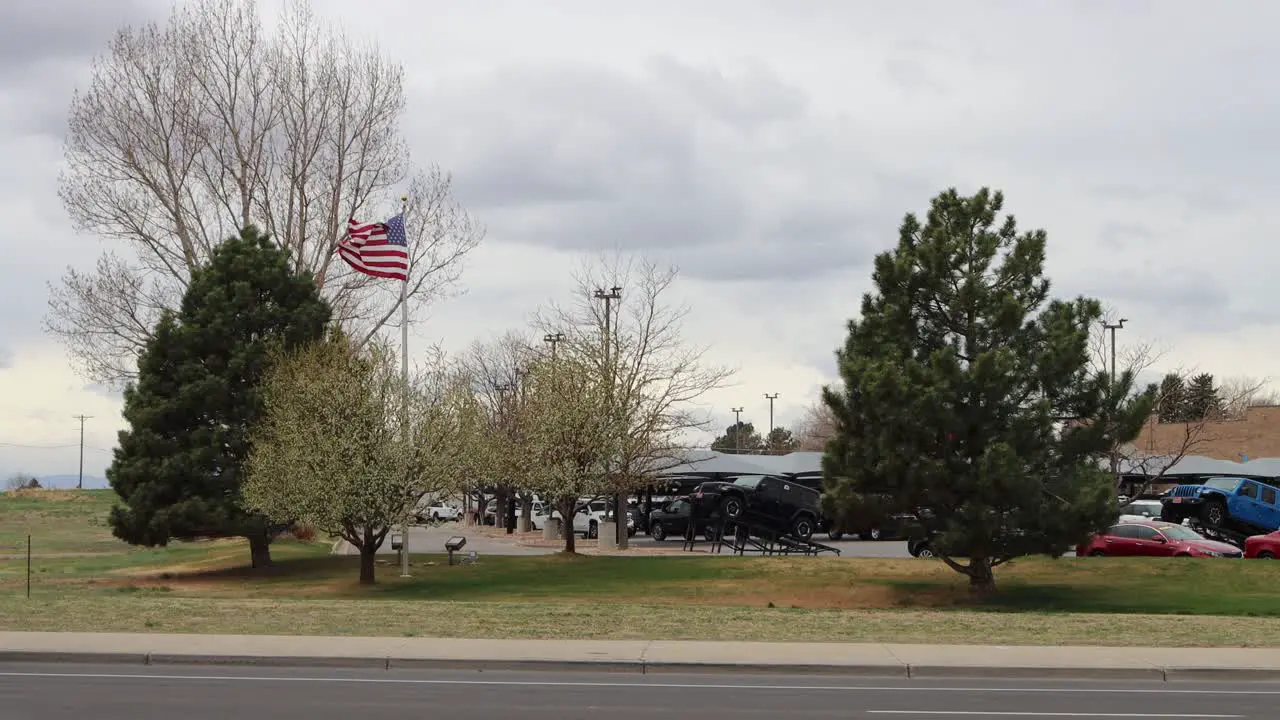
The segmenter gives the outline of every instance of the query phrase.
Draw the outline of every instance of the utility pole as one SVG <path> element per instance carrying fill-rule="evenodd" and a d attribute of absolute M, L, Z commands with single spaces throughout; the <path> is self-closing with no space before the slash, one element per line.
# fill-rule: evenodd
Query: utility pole
<path fill-rule="evenodd" d="M 544 334 L 543 341 L 551 345 L 551 359 L 555 363 L 557 346 L 566 339 L 564 334 L 560 332 Z"/>
<path fill-rule="evenodd" d="M 517 367 L 513 372 L 514 382 L 502 384 L 496 387 L 499 394 L 499 408 L 501 428 L 504 434 L 510 435 L 511 431 L 510 425 L 509 402 L 514 402 L 521 374 L 521 369 Z M 501 522 L 507 534 L 512 534 L 515 528 L 514 511 L 516 494 L 514 484 L 508 488 L 509 492 L 505 493 L 505 504 L 500 508 L 495 508 L 495 530 L 501 516 Z"/>
<path fill-rule="evenodd" d="M 604 301 L 604 367 L 608 376 L 610 401 L 609 412 L 613 412 L 612 395 L 614 388 L 615 378 L 611 361 L 612 333 L 612 302 L 621 299 L 621 287 L 613 286 L 607 292 L 603 289 L 595 289 L 594 298 Z M 613 497 L 616 546 L 620 549 L 626 549 L 629 545 L 627 532 L 624 496 L 621 492 L 617 492 Z"/>
<path fill-rule="evenodd" d="M 1123 328 L 1128 319 L 1122 317 L 1117 323 L 1113 324 L 1104 322 L 1103 326 L 1105 330 L 1109 331 L 1110 337 L 1110 382 L 1113 388 L 1116 386 L 1116 331 Z M 1118 482 L 1118 458 L 1115 447 L 1110 454 L 1110 468 L 1113 478 L 1113 482 Z"/>
<path fill-rule="evenodd" d="M 735 445 L 735 454 L 741 454 L 741 434 L 742 428 L 740 418 L 741 413 L 745 410 L 742 406 L 736 408 L 732 408 L 732 411 L 735 415 L 734 433 Z"/>
<path fill-rule="evenodd" d="M 84 447 L 84 435 L 85 421 L 93 417 L 81 414 L 72 417 L 79 420 L 80 424 L 79 466 L 79 472 L 77 488 L 82 490 L 83 486 L 83 469 Z"/>

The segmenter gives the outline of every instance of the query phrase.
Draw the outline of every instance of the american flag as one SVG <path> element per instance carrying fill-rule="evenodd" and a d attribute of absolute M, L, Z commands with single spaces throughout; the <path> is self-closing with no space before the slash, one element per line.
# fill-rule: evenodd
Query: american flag
<path fill-rule="evenodd" d="M 407 246 L 407 237 L 402 213 L 383 223 L 359 223 L 353 218 L 349 219 L 347 234 L 338 244 L 338 253 L 352 268 L 359 272 L 376 277 L 395 279 L 408 282 L 409 256 Z"/>

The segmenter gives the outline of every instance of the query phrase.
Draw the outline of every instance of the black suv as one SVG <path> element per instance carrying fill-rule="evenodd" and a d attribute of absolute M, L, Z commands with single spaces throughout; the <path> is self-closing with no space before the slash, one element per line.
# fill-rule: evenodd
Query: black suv
<path fill-rule="evenodd" d="M 693 503 L 689 497 L 679 497 L 650 512 L 648 535 L 656 541 L 661 541 L 670 536 L 685 537 L 688 533 L 692 517 Z M 709 523 L 710 518 L 703 516 L 695 527 L 695 534 L 701 534 L 709 540 L 714 540 L 714 527 Z"/>
<path fill-rule="evenodd" d="M 810 538 L 818 526 L 820 493 L 786 478 L 767 475 L 740 476 L 733 482 L 707 482 L 700 485 L 694 495 L 694 516 L 698 519 L 719 517 L 730 520 L 738 520 L 762 526 L 771 530 L 806 540 Z"/>

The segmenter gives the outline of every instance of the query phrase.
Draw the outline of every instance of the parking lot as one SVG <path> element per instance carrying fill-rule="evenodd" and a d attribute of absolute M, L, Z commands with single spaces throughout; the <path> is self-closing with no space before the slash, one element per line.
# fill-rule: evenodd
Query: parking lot
<path fill-rule="evenodd" d="M 412 553 L 442 553 L 447 539 L 460 534 L 468 539 L 465 551 L 474 551 L 481 555 L 539 555 L 557 552 L 562 546 L 544 547 L 524 544 L 512 536 L 499 535 L 492 527 L 479 528 L 463 526 L 460 522 L 451 522 L 433 527 L 416 526 L 410 529 L 409 546 Z M 887 558 L 909 558 L 905 541 L 868 541 L 852 540 L 830 541 L 825 534 L 818 534 L 813 540 L 840 549 L 842 557 Z M 669 539 L 659 542 L 640 533 L 630 539 L 630 547 L 649 552 L 658 551 L 680 553 L 682 545 L 681 539 Z M 594 540 L 587 541 L 580 538 L 577 546 L 582 550 L 594 549 L 597 544 Z M 389 539 L 379 551 L 379 555 L 397 553 Z M 700 539 L 695 549 L 705 553 L 710 544 Z M 344 543 L 338 549 L 339 554 L 356 554 Z M 526 541 L 540 536 L 526 536 Z"/>

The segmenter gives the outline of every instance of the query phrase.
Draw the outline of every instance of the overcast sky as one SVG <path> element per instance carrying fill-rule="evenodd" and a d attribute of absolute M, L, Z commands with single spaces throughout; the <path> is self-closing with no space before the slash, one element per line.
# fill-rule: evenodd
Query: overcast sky
<path fill-rule="evenodd" d="M 731 407 L 745 406 L 744 418 L 767 425 L 767 393 L 778 392 L 777 423 L 789 425 L 834 372 L 833 353 L 868 281 L 873 255 L 892 246 L 903 213 L 924 211 L 931 196 L 951 185 L 969 193 L 984 185 L 1000 188 L 1023 227 L 1049 231 L 1049 271 L 1059 294 L 1092 293 L 1130 319 L 1120 342 L 1158 342 L 1169 350 L 1157 369 L 1194 367 L 1227 376 L 1271 377 L 1280 351 L 1270 293 L 1280 258 L 1276 128 L 1280 128 L 1279 3 L 1263 1 L 864 2 L 857 0 L 731 0 L 612 2 L 594 0 L 330 1 L 315 2 L 317 11 L 404 64 L 410 91 L 404 126 L 416 162 L 436 162 L 454 173 L 459 197 L 490 229 L 465 272 L 466 295 L 442 303 L 415 331 L 415 343 L 461 348 L 474 338 L 521 326 L 534 307 L 568 291 L 567 273 L 579 253 L 618 247 L 681 266 L 680 298 L 694 305 L 687 332 L 711 346 L 712 359 L 741 368 L 736 385 L 710 399 L 720 427 L 732 421 Z M 91 265 L 105 245 L 73 232 L 56 194 L 67 103 L 117 26 L 165 17 L 169 0 L 13 0 L 0 6 L 0 242 L 0 472 L 75 473 L 79 414 L 86 414 L 86 474 L 102 475 L 121 422 L 119 396 L 88 385 L 73 373 L 61 348 L 40 330 L 48 289 L 68 264 Z"/>

